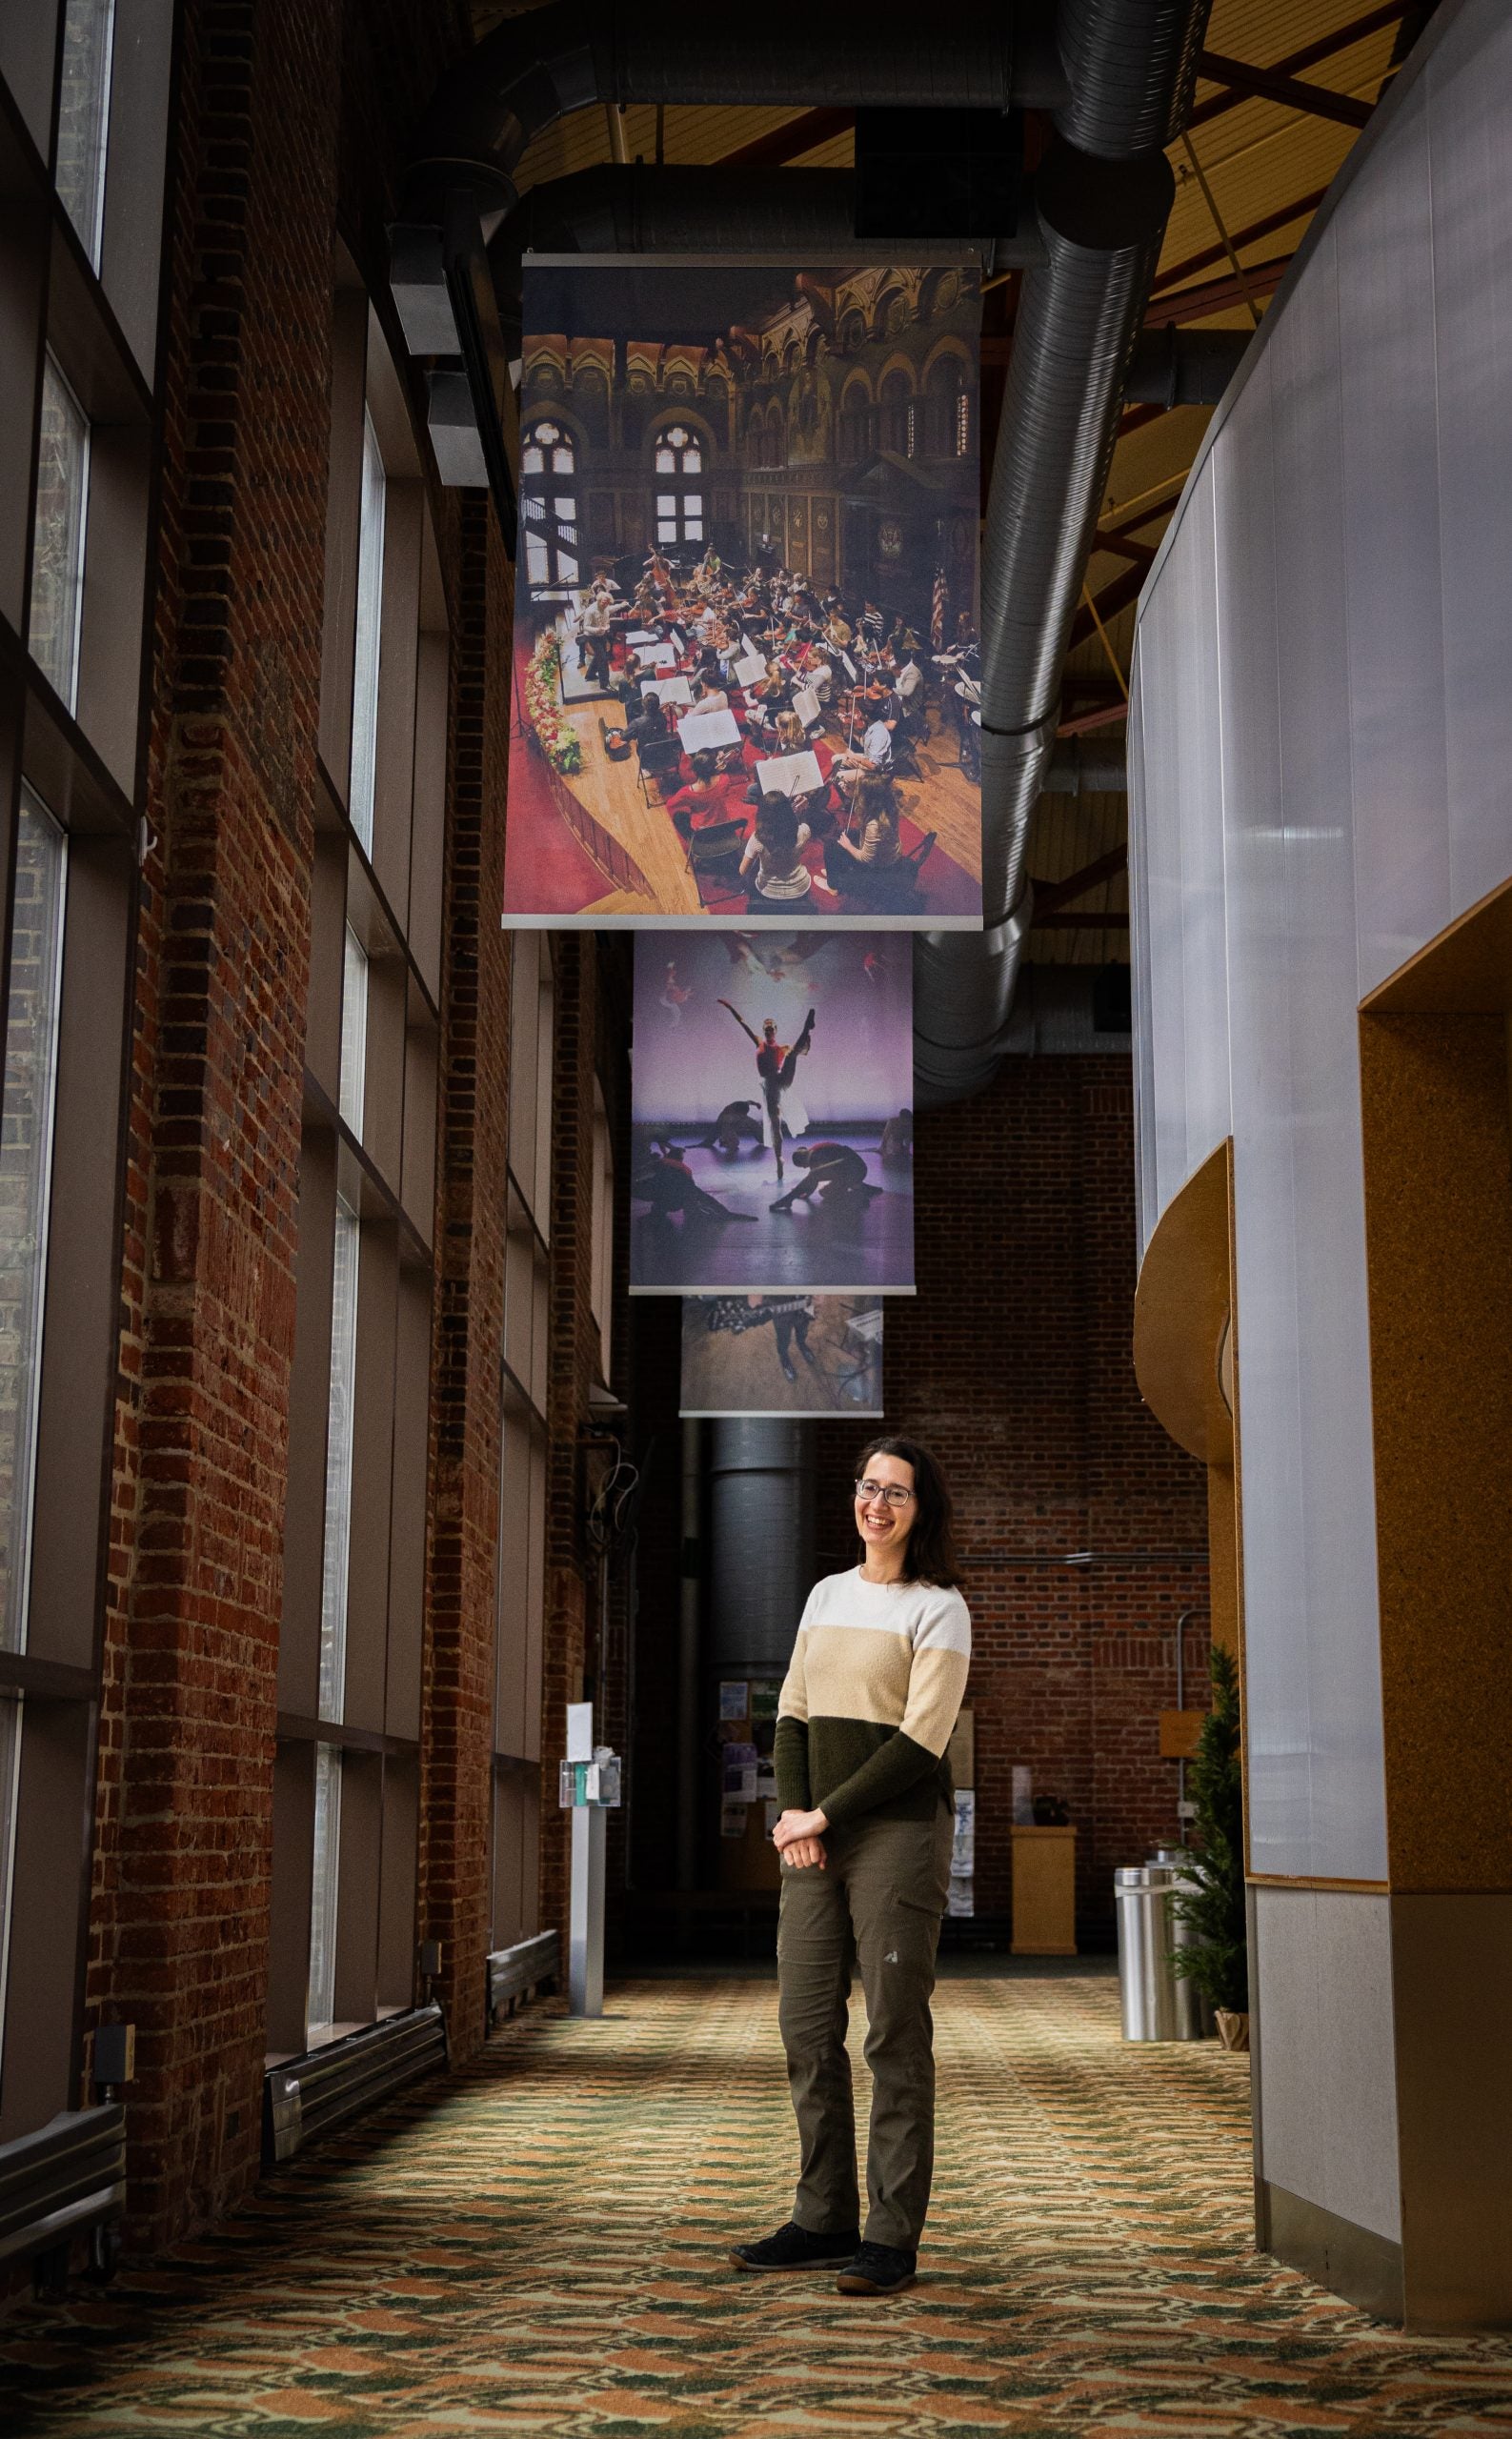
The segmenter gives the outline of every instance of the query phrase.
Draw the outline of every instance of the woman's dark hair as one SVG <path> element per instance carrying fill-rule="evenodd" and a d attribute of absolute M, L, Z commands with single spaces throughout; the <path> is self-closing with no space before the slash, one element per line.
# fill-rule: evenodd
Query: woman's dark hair
<path fill-rule="evenodd" d="M 873 1439 L 862 1450 L 857 1462 L 856 1481 L 865 1480 L 867 1467 L 877 1455 L 886 1455 L 912 1465 L 917 1511 L 903 1553 L 902 1581 L 926 1582 L 943 1588 L 961 1588 L 962 1579 L 955 1550 L 953 1502 L 943 1473 L 927 1447 L 906 1437 L 887 1435 Z"/>
<path fill-rule="evenodd" d="M 756 826 L 757 837 L 773 856 L 796 856 L 797 851 L 797 817 L 790 801 L 780 794 L 767 795 L 757 813 Z"/>

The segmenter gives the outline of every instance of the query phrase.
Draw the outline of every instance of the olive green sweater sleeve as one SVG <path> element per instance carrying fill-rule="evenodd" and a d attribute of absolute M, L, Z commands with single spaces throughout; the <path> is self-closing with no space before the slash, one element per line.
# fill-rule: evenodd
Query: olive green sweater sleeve
<path fill-rule="evenodd" d="M 837 1827 L 896 1800 L 939 1767 L 940 1757 L 898 1729 L 874 1749 L 835 1788 L 823 1796 L 821 1806 L 829 1825 Z"/>
<path fill-rule="evenodd" d="M 808 1811 L 811 1807 L 809 1770 L 808 1732 L 807 1723 L 790 1716 L 779 1716 L 776 1725 L 774 1749 L 775 1773 L 779 1809 Z"/>

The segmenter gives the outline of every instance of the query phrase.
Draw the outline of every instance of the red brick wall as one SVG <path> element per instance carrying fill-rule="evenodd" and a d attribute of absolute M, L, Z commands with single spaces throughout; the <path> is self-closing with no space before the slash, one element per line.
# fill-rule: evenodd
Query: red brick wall
<path fill-rule="evenodd" d="M 257 2164 L 271 1840 L 270 1807 L 294 1275 L 329 420 L 330 233 L 334 216 L 335 43 L 329 12 L 291 1 L 199 0 L 183 10 L 170 230 L 159 563 L 146 813 L 155 839 L 143 873 L 136 968 L 97 1855 L 88 2005 L 138 2025 L 138 2078 L 131 2094 L 132 2197 L 137 2227 L 154 2233 L 204 2225 L 248 2186 Z"/>
<path fill-rule="evenodd" d="M 1088 1917 L 1110 1918 L 1112 1869 L 1175 1834 L 1176 1766 L 1158 1756 L 1158 1710 L 1175 1703 L 1173 1628 L 1184 1606 L 1199 1610 L 1186 1647 L 1200 1703 L 1206 1641 L 1206 1477 L 1166 1436 L 1139 1400 L 1130 1356 L 1136 1260 L 1131 1078 L 1126 1057 L 1010 1058 L 987 1095 L 919 1119 L 916 1159 L 917 1297 L 889 1301 L 884 1359 L 886 1427 L 923 1438 L 945 1464 L 956 1498 L 976 1647 L 968 1698 L 976 1716 L 978 1801 L 978 1910 L 999 1915 L 1009 1909 L 1011 1766 L 1029 1764 L 1037 1792 L 1064 1797 L 1079 1826 L 1079 1907 Z M 863 1432 L 825 1424 L 817 1432 L 819 1566 L 851 1562 L 850 1483 Z M 1073 1567 L 1069 1555 L 1091 1551 L 1104 1563 Z"/>
<path fill-rule="evenodd" d="M 185 0 L 169 187 L 160 494 L 145 805 L 151 834 L 136 937 L 119 1355 L 87 2008 L 90 2022 L 127 2017 L 138 2026 L 138 2072 L 129 2114 L 133 2235 L 156 2243 L 208 2225 L 245 2193 L 258 2173 L 266 2001 L 273 1753 L 313 844 L 336 228 L 375 275 L 408 117 L 454 33 L 426 0 L 361 10 L 339 0 Z M 490 509 L 441 502 L 440 534 L 454 637 L 421 1842 L 417 1934 L 443 1940 L 454 2038 L 463 2054 L 481 2038 L 487 1880 L 510 947 L 499 927 L 512 581 Z"/>

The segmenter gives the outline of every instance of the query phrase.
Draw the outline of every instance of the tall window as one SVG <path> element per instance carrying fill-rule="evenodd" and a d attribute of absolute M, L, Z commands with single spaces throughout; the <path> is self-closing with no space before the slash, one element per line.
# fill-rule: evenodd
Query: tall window
<path fill-rule="evenodd" d="M 537 932 L 514 935 L 510 1067 L 508 1220 L 505 1250 L 504 1403 L 497 1562 L 491 1944 L 501 1948 L 534 1931 L 538 1922 L 536 1889 L 540 1806 L 540 1724 L 544 1617 L 550 1260 L 549 1250 L 554 988 L 549 938 Z"/>
<path fill-rule="evenodd" d="M 0 1648 L 18 1652 L 26 1645 L 43 1307 L 56 1082 L 66 861 L 64 836 L 30 790 L 23 789 L 19 815 L 0 1153 Z"/>
<path fill-rule="evenodd" d="M 699 437 L 679 422 L 660 430 L 655 443 L 654 468 L 656 486 L 655 495 L 655 534 L 658 544 L 702 541 L 705 534 L 702 451 Z"/>
<path fill-rule="evenodd" d="M 369 965 L 367 954 L 350 924 L 345 931 L 338 1105 L 340 1117 L 359 1140 L 362 1137 L 365 1101 Z"/>
<path fill-rule="evenodd" d="M 575 452 L 571 434 L 553 419 L 540 419 L 529 428 L 522 440 L 520 491 L 529 583 L 543 588 L 570 588 L 578 584 L 580 569 Z"/>
<path fill-rule="evenodd" d="M 29 635 L 30 654 L 71 713 L 76 708 L 90 451 L 89 423 L 50 350 L 44 369 Z"/>
<path fill-rule="evenodd" d="M 64 836 L 30 791 L 23 786 L 19 811 L 0 1149 L 0 1651 L 20 1652 L 27 1643 L 44 1286 L 56 1091 L 66 856 Z M 0 2033 L 4 2028 L 24 1697 L 0 1694 Z"/>
<path fill-rule="evenodd" d="M 330 485 L 332 547 L 321 713 L 333 816 L 342 739 L 351 735 L 350 825 L 329 818 L 317 828 L 312 895 L 307 1102 L 301 1157 L 300 1234 L 279 1654 L 272 1905 L 282 1928 L 271 1950 L 267 2016 L 270 2053 L 285 2059 L 415 2004 L 419 1894 L 418 1842 L 429 1386 L 434 1264 L 437 1009 L 441 995 L 448 641 L 424 469 L 406 394 L 355 271 L 338 289 Z M 351 514 L 361 498 L 354 553 Z"/>
<path fill-rule="evenodd" d="M 601 1378 L 608 1383 L 612 1356 L 612 1335 L 614 1229 L 614 1165 L 612 1138 L 601 1087 L 595 1080 L 594 1127 L 593 1235 L 593 1270 L 591 1308 L 599 1331 Z"/>
<path fill-rule="evenodd" d="M 99 269 L 103 229 L 107 149 L 114 27 L 114 0 L 65 0 L 55 182 L 58 193 L 95 271 Z"/>
<path fill-rule="evenodd" d="M 373 852 L 386 500 L 386 475 L 372 414 L 365 412 L 359 538 L 351 776 L 349 808 L 353 824 L 366 851 Z"/>
<path fill-rule="evenodd" d="M 340 1846 L 341 1749 L 329 1744 L 319 1744 L 315 1755 L 315 1787 L 308 2005 L 309 2030 L 312 2040 L 332 2029 L 335 2014 L 335 1973 Z"/>
<path fill-rule="evenodd" d="M 340 1721 L 344 1697 L 351 1537 L 360 1229 L 357 1214 L 338 1199 L 333 1240 L 332 1326 L 320 1637 L 319 1698 L 322 1720 Z"/>

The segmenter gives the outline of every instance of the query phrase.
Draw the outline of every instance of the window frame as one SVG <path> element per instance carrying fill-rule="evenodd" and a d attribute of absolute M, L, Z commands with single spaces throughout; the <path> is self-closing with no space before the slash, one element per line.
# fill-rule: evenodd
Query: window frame
<path fill-rule="evenodd" d="M 691 418 L 678 414 L 661 423 L 653 433 L 650 446 L 652 527 L 656 548 L 683 549 L 696 544 L 705 548 L 710 537 L 707 510 L 710 448 L 704 435 Z M 689 482 L 696 482 L 696 491 L 688 491 Z M 663 457 L 674 461 L 663 467 Z M 664 513 L 664 501 L 672 504 Z"/>
<path fill-rule="evenodd" d="M 519 509 L 527 558 L 527 581 L 534 593 L 549 593 L 580 588 L 584 559 L 580 505 L 580 441 L 575 432 L 554 412 L 541 409 L 522 430 L 520 445 Z M 561 518 L 558 485 L 569 483 L 570 518 Z M 568 524 L 575 538 L 571 546 L 562 539 L 561 526 Z M 564 469 L 555 462 L 564 453 L 570 461 Z M 529 460 L 538 454 L 541 466 L 533 468 Z M 544 564 L 535 555 L 544 552 Z"/>

